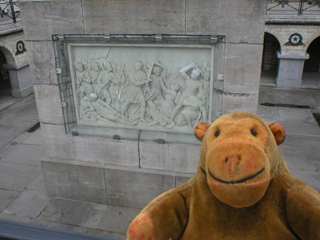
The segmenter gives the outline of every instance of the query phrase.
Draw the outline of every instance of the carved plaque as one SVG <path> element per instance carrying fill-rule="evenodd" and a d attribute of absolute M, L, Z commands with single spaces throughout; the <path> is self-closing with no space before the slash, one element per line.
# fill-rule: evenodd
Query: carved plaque
<path fill-rule="evenodd" d="M 199 121 L 208 121 L 210 109 L 212 104 L 212 75 L 214 53 L 212 46 L 202 45 L 153 45 L 141 44 L 137 45 L 123 44 L 79 44 L 73 43 L 68 45 L 68 54 L 77 123 L 79 125 L 85 125 L 119 127 L 138 129 L 146 129 L 162 131 L 190 132 Z"/>

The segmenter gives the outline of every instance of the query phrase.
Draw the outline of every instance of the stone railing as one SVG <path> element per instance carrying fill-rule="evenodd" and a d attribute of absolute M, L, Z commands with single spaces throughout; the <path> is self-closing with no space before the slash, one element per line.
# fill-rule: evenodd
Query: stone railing
<path fill-rule="evenodd" d="M 320 15 L 320 1 L 318 0 L 268 0 L 267 9 L 267 14 L 270 15 Z"/>

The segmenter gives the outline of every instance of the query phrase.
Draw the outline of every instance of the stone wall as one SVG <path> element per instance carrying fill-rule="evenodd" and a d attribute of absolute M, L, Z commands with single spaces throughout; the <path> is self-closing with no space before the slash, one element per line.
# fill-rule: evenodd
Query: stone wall
<path fill-rule="evenodd" d="M 138 131 L 136 140 L 126 139 L 126 131 L 122 131 L 119 138 L 113 138 L 99 133 L 104 130 L 93 130 L 87 135 L 68 130 L 65 113 L 63 106 L 55 62 L 57 54 L 52 39 L 52 34 L 157 34 L 222 35 L 226 37 L 221 52 L 224 57 L 217 69 L 220 79 L 215 87 L 214 101 L 218 102 L 216 109 L 217 115 L 237 111 L 256 112 L 258 98 L 262 52 L 266 3 L 262 1 L 246 0 L 207 0 L 203 1 L 191 0 L 154 0 L 132 1 L 122 0 L 104 1 L 82 0 L 49 1 L 43 0 L 20 0 L 20 6 L 33 76 L 36 100 L 46 147 L 46 157 L 42 162 L 48 193 L 50 195 L 122 206 L 141 207 L 159 194 L 186 181 L 196 170 L 199 157 L 200 144 L 195 139 L 187 143 L 170 141 L 170 135 L 162 134 L 145 137 Z"/>

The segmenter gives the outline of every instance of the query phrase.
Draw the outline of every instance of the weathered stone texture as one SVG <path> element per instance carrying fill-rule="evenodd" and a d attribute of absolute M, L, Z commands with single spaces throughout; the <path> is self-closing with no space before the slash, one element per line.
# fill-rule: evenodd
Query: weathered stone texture
<path fill-rule="evenodd" d="M 52 40 L 52 34 L 83 34 L 83 24 L 82 13 L 81 0 L 53 1 L 24 1 L 19 1 L 19 6 L 21 10 L 22 14 L 22 18 L 24 27 L 24 32 L 26 40 Z"/>
<path fill-rule="evenodd" d="M 196 145 L 184 144 L 157 144 L 153 142 L 140 142 L 140 166 L 143 168 L 156 169 L 161 170 L 181 172 L 195 173 L 197 168 L 201 146 Z"/>
<path fill-rule="evenodd" d="M 129 207 L 138 208 L 142 208 L 153 199 L 162 193 L 174 187 L 175 187 L 175 176 L 150 173 L 135 171 L 126 171 L 110 169 L 106 169 L 106 180 L 108 200 L 108 204 L 112 205 Z"/>
<path fill-rule="evenodd" d="M 82 4 L 83 9 L 84 29 L 86 34 L 100 33 L 111 34 L 137 34 L 135 33 L 146 34 L 162 33 L 171 34 L 185 34 L 185 0 L 178 0 L 174 1 L 168 0 L 157 1 L 157 0 L 129 1 L 125 0 L 113 1 L 99 1 L 99 5 L 96 0 L 84 0 Z"/>
<path fill-rule="evenodd" d="M 78 162 L 77 164 L 71 164 L 64 162 L 60 161 L 52 161 L 49 159 L 42 159 L 42 165 L 45 179 L 46 183 L 47 192 L 49 196 L 53 196 L 81 200 L 85 201 L 101 203 L 106 203 L 106 192 L 104 178 L 104 172 L 102 166 L 86 164 Z"/>

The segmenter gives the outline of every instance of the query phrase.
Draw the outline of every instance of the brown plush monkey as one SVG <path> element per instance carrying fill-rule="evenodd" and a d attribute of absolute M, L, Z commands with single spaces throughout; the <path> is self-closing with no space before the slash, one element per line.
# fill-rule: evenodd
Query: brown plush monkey
<path fill-rule="evenodd" d="M 282 126 L 278 124 L 266 124 L 264 120 L 255 115 L 247 113 L 234 113 L 220 117 L 213 123 L 199 123 L 195 130 L 195 135 L 202 143 L 199 165 L 195 176 L 182 185 L 162 194 L 146 206 L 130 225 L 127 235 L 127 239 L 132 240 L 144 239 L 153 240 L 185 239 L 194 240 L 236 240 L 243 239 L 294 240 L 298 239 L 307 240 L 320 240 L 320 197 L 319 193 L 304 183 L 291 175 L 277 145 L 281 144 L 285 138 L 285 132 Z"/>

